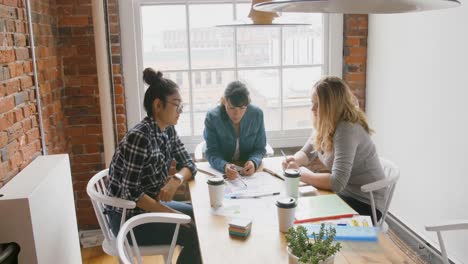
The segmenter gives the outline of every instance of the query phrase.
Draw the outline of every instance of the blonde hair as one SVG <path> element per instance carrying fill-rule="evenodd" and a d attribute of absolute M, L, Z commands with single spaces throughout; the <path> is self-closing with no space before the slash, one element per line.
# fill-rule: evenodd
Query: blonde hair
<path fill-rule="evenodd" d="M 374 131 L 369 126 L 364 112 L 359 107 L 358 100 L 352 93 L 348 85 L 340 78 L 332 76 L 326 76 L 321 79 L 313 86 L 318 100 L 318 111 L 317 116 L 314 120 L 313 125 L 315 129 L 313 142 L 315 150 L 322 152 L 331 152 L 333 145 L 333 139 L 337 126 L 340 121 L 345 121 L 360 124 L 369 135 Z"/>

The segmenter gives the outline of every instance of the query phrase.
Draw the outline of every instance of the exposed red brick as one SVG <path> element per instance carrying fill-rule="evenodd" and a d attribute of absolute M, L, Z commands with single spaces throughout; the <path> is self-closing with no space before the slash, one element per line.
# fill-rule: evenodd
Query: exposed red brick
<path fill-rule="evenodd" d="M 0 64 L 13 62 L 15 59 L 15 51 L 12 49 L 0 49 Z"/>

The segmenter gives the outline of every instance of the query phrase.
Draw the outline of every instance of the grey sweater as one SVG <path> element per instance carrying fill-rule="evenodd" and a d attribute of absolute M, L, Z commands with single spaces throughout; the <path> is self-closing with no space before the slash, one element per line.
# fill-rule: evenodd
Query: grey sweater
<path fill-rule="evenodd" d="M 375 146 L 369 135 L 360 124 L 347 122 L 340 122 L 337 126 L 333 140 L 333 151 L 329 153 L 317 153 L 312 144 L 312 138 L 308 140 L 301 150 L 308 156 L 309 161 L 318 154 L 319 159 L 327 168 L 331 170 L 331 190 L 342 195 L 348 196 L 370 205 L 370 201 L 369 194 L 361 192 L 361 186 L 385 178 L 384 173 L 377 154 Z M 383 205 L 384 189 L 374 192 L 374 198 L 378 209 L 382 211 Z"/>

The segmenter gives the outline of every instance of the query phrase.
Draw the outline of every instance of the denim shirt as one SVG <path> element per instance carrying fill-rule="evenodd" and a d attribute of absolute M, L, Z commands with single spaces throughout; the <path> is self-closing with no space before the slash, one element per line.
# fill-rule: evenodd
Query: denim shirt
<path fill-rule="evenodd" d="M 224 172 L 224 167 L 227 163 L 231 163 L 236 147 L 236 135 L 233 123 L 228 116 L 221 108 L 225 106 L 220 105 L 208 112 L 205 119 L 204 138 L 206 142 L 206 150 L 205 155 L 211 166 L 220 171 Z M 239 145 L 239 151 L 240 153 L 239 160 L 244 161 L 253 161 L 255 168 L 259 167 L 265 154 L 266 138 L 264 124 L 263 113 L 261 109 L 252 105 L 248 105 L 245 113 L 240 122 Z"/>

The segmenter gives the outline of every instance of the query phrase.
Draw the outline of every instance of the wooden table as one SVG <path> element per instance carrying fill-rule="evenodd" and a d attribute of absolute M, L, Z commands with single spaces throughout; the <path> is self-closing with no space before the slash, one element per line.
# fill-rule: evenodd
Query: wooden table
<path fill-rule="evenodd" d="M 202 258 L 205 264 L 250 263 L 288 263 L 288 258 L 286 248 L 287 244 L 284 234 L 278 231 L 277 212 L 275 202 L 278 196 L 266 197 L 255 199 L 224 200 L 224 205 L 228 206 L 235 203 L 240 205 L 242 213 L 247 213 L 253 224 L 250 236 L 243 240 L 230 237 L 228 231 L 229 217 L 213 215 L 210 207 L 207 180 L 210 176 L 199 171 L 194 180 L 189 183 Z M 379 234 L 379 242 L 353 242 L 341 241 L 342 248 L 335 258 L 335 264 L 348 263 L 414 263 L 384 234 Z M 264 166 L 280 166 L 282 158 L 277 157 L 264 159 Z M 276 184 L 281 188 L 284 182 L 268 174 L 263 180 L 269 184 Z"/>

